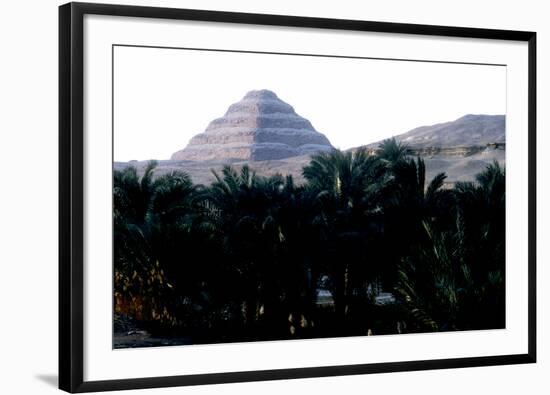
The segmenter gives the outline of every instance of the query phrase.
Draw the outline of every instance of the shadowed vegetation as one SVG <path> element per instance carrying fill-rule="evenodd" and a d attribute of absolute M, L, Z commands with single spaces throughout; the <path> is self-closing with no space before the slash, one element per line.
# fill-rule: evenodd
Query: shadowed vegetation
<path fill-rule="evenodd" d="M 387 139 L 373 156 L 362 150 L 351 152 L 334 151 L 313 156 L 303 170 L 305 184 L 297 186 L 291 176 L 258 177 L 247 165 L 237 169 L 225 166 L 210 186 L 194 185 L 186 173 L 180 171 L 154 178 L 155 162 L 151 162 L 141 177 L 132 166 L 114 173 L 114 282 L 115 324 L 127 320 L 157 336 L 185 338 L 185 343 L 204 343 L 498 328 L 504 328 L 505 264 L 505 172 L 496 161 L 472 181 L 445 186 L 445 173 L 426 181 L 424 160 L 408 156 L 407 146 Z"/>

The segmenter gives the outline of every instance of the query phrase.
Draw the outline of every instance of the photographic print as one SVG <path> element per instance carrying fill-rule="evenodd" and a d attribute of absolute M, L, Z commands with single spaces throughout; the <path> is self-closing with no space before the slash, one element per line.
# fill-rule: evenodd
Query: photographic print
<path fill-rule="evenodd" d="M 59 387 L 69 393 L 304 378 L 530 363 L 536 362 L 536 32 L 214 11 L 100 4 L 70 3 L 59 7 Z"/>
<path fill-rule="evenodd" d="M 112 48 L 113 142 L 113 348 L 124 348 L 359 336 L 408 335 L 416 333 L 505 329 L 506 65 L 262 52 L 116 45 Z"/>

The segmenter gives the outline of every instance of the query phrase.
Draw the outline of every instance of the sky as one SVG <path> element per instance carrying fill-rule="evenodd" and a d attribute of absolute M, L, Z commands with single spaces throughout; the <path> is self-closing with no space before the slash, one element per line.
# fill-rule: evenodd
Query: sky
<path fill-rule="evenodd" d="M 495 66 L 366 59 L 353 59 L 189 50 L 127 47 L 115 47 L 114 70 L 114 161 L 169 159 L 171 154 L 185 147 L 191 137 L 204 131 L 210 121 L 224 115 L 230 105 L 240 100 L 249 90 L 266 89 L 274 91 L 280 99 L 292 105 L 297 113 L 310 121 L 316 130 L 326 135 L 334 147 L 344 149 L 367 144 L 397 135 L 419 126 L 451 121 L 467 114 L 506 114 L 506 66 Z"/>

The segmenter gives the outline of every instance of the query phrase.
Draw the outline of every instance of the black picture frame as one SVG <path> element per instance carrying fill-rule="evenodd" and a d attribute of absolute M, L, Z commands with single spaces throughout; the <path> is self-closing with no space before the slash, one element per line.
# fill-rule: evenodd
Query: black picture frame
<path fill-rule="evenodd" d="M 536 67 L 536 33 L 532 32 L 362 21 L 196 10 L 81 3 L 69 3 L 59 7 L 59 388 L 69 392 L 84 392 L 209 384 L 376 373 L 531 363 L 536 362 Z M 528 352 L 523 354 L 365 364 L 203 374 L 96 381 L 84 381 L 83 320 L 83 296 L 84 274 L 83 270 L 84 196 L 83 187 L 84 179 L 83 156 L 84 152 L 83 113 L 84 88 L 83 83 L 83 17 L 87 14 L 213 22 L 223 22 L 288 27 L 298 27 L 456 37 L 479 39 L 522 41 L 528 43 L 528 239 Z"/>

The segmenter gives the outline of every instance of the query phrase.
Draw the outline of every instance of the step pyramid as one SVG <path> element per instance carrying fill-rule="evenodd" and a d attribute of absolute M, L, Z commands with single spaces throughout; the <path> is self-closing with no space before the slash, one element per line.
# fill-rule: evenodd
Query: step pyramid
<path fill-rule="evenodd" d="M 242 100 L 231 105 L 223 117 L 213 120 L 203 133 L 198 134 L 193 137 L 185 148 L 173 154 L 171 160 L 207 161 L 214 160 L 250 160 L 257 161 L 279 159 L 303 155 L 309 155 L 320 152 L 328 152 L 334 149 L 331 144 L 324 135 L 316 131 L 310 122 L 296 113 L 292 106 L 279 99 L 274 92 L 267 90 L 255 90 L 247 93 Z"/>

